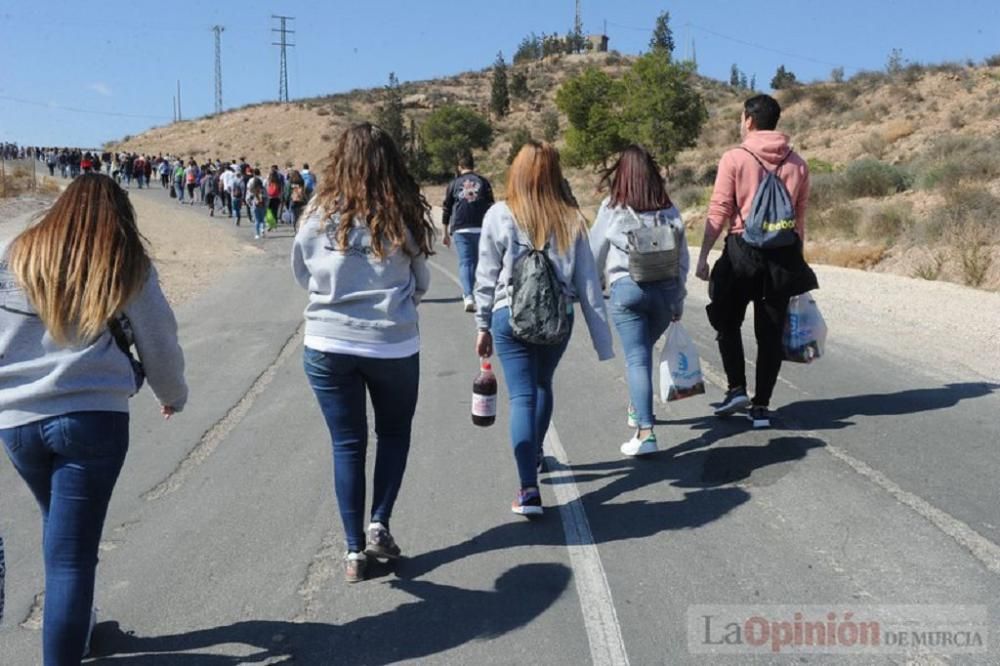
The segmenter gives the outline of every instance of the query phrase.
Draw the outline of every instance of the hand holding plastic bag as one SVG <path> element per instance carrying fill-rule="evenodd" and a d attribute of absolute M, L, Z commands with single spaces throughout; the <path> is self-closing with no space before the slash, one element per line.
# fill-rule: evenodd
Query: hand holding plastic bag
<path fill-rule="evenodd" d="M 697 350 L 692 340 L 680 321 L 674 321 L 669 326 L 666 333 L 666 342 L 660 356 L 660 397 L 663 402 L 673 401 L 705 393 L 704 382 L 700 366 L 700 361 Z"/>
<path fill-rule="evenodd" d="M 827 327 L 813 296 L 809 293 L 793 297 L 790 301 L 783 334 L 783 348 L 785 360 L 802 363 L 810 363 L 824 355 L 827 335 Z"/>

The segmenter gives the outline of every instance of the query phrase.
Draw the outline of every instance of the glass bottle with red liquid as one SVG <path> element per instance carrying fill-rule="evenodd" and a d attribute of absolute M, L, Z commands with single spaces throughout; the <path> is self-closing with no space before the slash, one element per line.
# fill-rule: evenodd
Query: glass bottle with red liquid
<path fill-rule="evenodd" d="M 498 387 L 496 378 L 489 361 L 483 359 L 481 363 L 481 370 L 474 381 L 471 412 L 473 425 L 486 427 L 494 424 L 496 417 Z"/>

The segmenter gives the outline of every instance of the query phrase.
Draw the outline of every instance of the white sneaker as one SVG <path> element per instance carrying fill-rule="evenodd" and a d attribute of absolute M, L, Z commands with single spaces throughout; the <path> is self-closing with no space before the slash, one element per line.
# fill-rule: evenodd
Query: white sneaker
<path fill-rule="evenodd" d="M 639 456 L 648 455 L 654 453 L 658 450 L 656 435 L 652 433 L 643 440 L 639 440 L 637 436 L 633 436 L 630 440 L 622 444 L 620 448 L 621 453 L 626 456 Z"/>
<path fill-rule="evenodd" d="M 92 608 L 91 610 L 89 626 L 82 656 L 85 658 L 89 656 L 90 652 L 91 640 L 93 632 L 97 622 L 98 608 Z"/>
<path fill-rule="evenodd" d="M 464 297 L 464 305 L 465 311 L 470 313 L 475 312 L 475 300 L 471 297 Z"/>

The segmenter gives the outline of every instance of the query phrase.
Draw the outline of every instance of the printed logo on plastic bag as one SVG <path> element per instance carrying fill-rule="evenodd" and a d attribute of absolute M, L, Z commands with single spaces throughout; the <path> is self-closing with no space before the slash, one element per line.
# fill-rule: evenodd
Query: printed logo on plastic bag
<path fill-rule="evenodd" d="M 669 402 L 705 393 L 704 382 L 700 366 L 700 359 L 695 345 L 684 327 L 678 321 L 670 324 L 666 333 L 666 342 L 660 356 L 660 396 L 662 402 Z"/>

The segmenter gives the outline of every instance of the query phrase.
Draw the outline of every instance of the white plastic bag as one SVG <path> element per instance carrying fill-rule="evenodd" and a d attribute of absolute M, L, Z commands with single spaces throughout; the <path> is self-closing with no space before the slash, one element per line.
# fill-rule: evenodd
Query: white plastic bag
<path fill-rule="evenodd" d="M 660 397 L 663 402 L 673 401 L 705 393 L 704 382 L 700 366 L 700 361 L 696 347 L 686 330 L 678 320 L 670 324 L 666 332 L 666 342 L 660 356 Z"/>
<path fill-rule="evenodd" d="M 827 335 L 827 327 L 814 298 L 810 292 L 802 295 L 792 297 L 790 301 L 783 334 L 783 343 L 784 359 L 791 362 L 810 363 L 824 355 Z"/>

